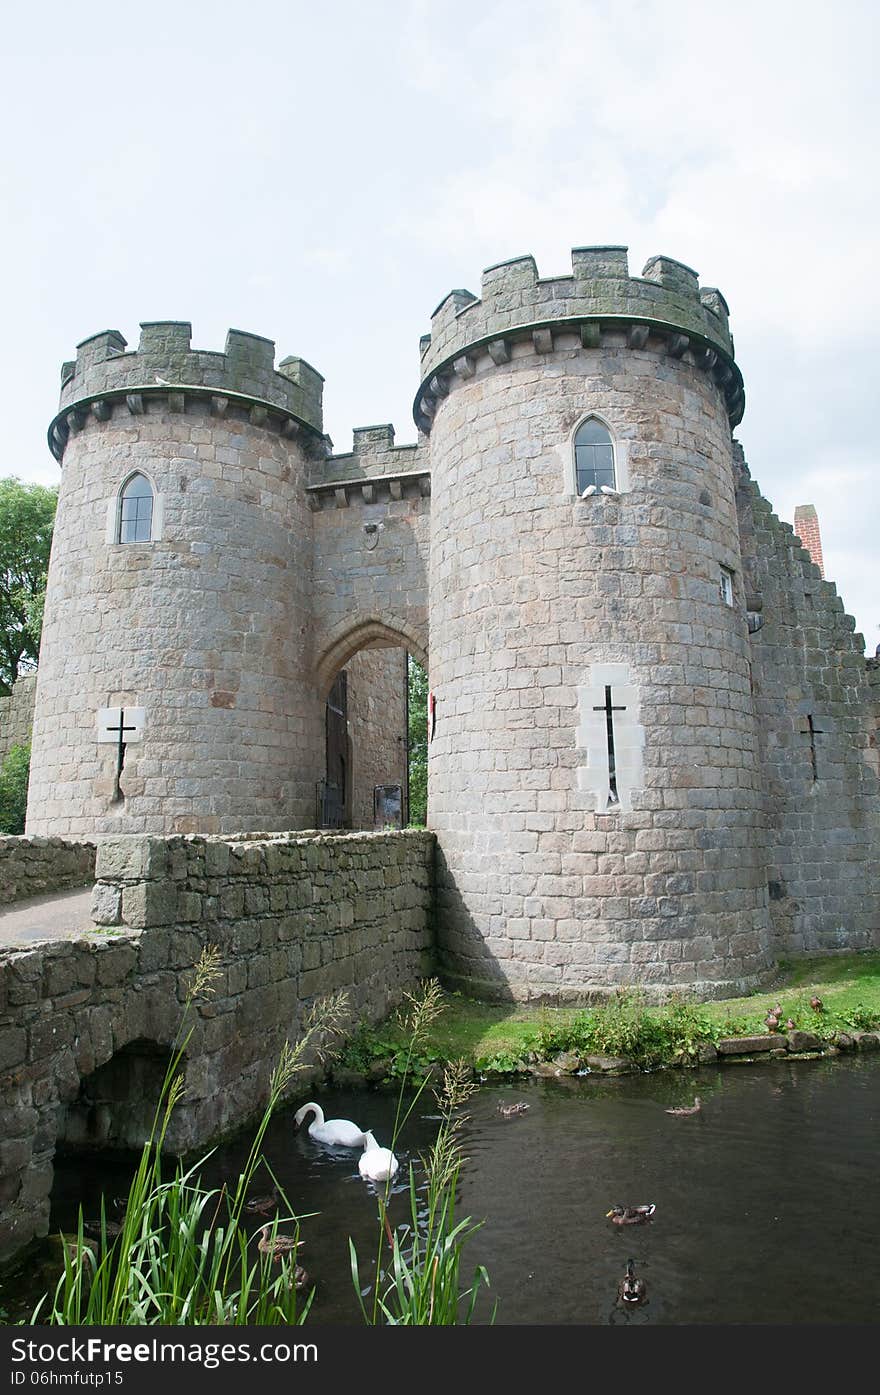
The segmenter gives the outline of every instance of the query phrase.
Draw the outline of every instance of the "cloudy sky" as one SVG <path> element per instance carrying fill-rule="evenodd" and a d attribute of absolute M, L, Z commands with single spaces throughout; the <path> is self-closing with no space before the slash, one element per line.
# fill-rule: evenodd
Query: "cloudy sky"
<path fill-rule="evenodd" d="M 191 318 L 197 347 L 221 348 L 229 325 L 273 337 L 279 354 L 300 353 L 325 375 L 326 424 L 338 451 L 350 447 L 352 426 L 392 420 L 399 441 L 415 439 L 410 408 L 418 377 L 418 341 L 435 306 L 452 286 L 478 289 L 482 266 L 531 251 L 543 275 L 565 273 L 571 245 L 626 242 L 636 274 L 650 254 L 666 253 L 691 265 L 726 295 L 748 402 L 739 434 L 756 481 L 785 520 L 805 501 L 818 508 L 827 568 L 872 652 L 880 639 L 880 528 L 874 333 L 880 311 L 877 259 L 878 13 L 874 0 L 740 0 L 735 7 L 685 0 L 443 0 L 333 0 L 321 6 L 294 0 L 151 0 L 150 6 L 45 0 L 7 10 L 0 72 L 5 320 L 0 373 L 6 398 L 1 474 L 55 483 L 59 473 L 45 446 L 45 428 L 56 407 L 59 365 L 89 333 L 116 327 L 135 345 L 140 319 Z"/>

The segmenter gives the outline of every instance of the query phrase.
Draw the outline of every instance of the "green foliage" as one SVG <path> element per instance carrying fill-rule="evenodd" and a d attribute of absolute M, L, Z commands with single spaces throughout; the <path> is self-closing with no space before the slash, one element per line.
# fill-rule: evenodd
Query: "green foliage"
<path fill-rule="evenodd" d="M 855 1030 L 874 1030 L 880 1027 L 880 1013 L 875 1009 L 870 1008 L 861 1003 L 857 1003 L 850 1009 L 841 1014 L 842 1019 L 846 1025 Z"/>
<path fill-rule="evenodd" d="M 525 1068 L 522 1055 L 510 1050 L 500 1050 L 487 1055 L 478 1056 L 475 1061 L 475 1069 L 481 1073 L 512 1074 Z"/>
<path fill-rule="evenodd" d="M 47 573 L 58 490 L 38 485 L 28 485 L 14 477 L 0 479 L 0 695 L 9 693 L 18 674 L 33 668 L 38 658 Z"/>
<path fill-rule="evenodd" d="M 361 1023 L 348 1039 L 338 1058 L 340 1064 L 348 1069 L 365 1072 L 374 1061 L 391 1056 L 397 1051 L 399 1044 L 388 1037 L 381 1035 L 365 1023 Z"/>
<path fill-rule="evenodd" d="M 661 1029 L 666 1040 L 666 1050 L 674 1056 L 686 1060 L 695 1057 L 700 1043 L 713 1041 L 717 1034 L 714 1025 L 699 1005 L 688 1001 L 673 999 L 664 1007 L 660 1020 Z"/>
<path fill-rule="evenodd" d="M 437 1052 L 427 1053 L 416 1050 L 393 1033 L 385 1034 L 378 1032 L 366 1024 L 361 1024 L 349 1039 L 339 1055 L 339 1063 L 346 1068 L 364 1073 L 381 1061 L 385 1066 L 384 1078 L 400 1080 L 410 1074 L 421 1077 L 426 1075 L 435 1061 L 439 1059 Z"/>
<path fill-rule="evenodd" d="M 408 1227 L 408 1236 L 402 1239 L 399 1227 L 392 1240 L 392 1281 L 378 1301 L 385 1325 L 468 1325 L 472 1319 L 480 1287 L 489 1287 L 489 1278 L 484 1266 L 477 1266 L 471 1287 L 463 1293 L 460 1281 L 461 1250 L 466 1242 L 481 1227 L 468 1218 L 455 1222 L 455 1191 L 458 1175 L 457 1169 L 442 1188 L 429 1182 L 427 1204 L 423 1206 L 416 1187 L 415 1171 L 410 1167 L 409 1186 L 411 1223 Z M 349 1243 L 353 1281 L 358 1292 L 360 1288 L 357 1252 L 351 1239 Z"/>
<path fill-rule="evenodd" d="M 455 1214 L 456 1190 L 462 1159 L 460 1132 L 464 1121 L 460 1108 L 477 1087 L 463 1061 L 446 1066 L 442 1088 L 434 1091 L 442 1122 L 428 1157 L 421 1160 L 427 1177 L 423 1197 L 419 1194 L 414 1167 L 409 1168 L 410 1224 L 391 1230 L 388 1214 L 390 1179 L 377 1197 L 377 1247 L 368 1288 L 364 1288 L 355 1244 L 349 1241 L 352 1280 L 365 1323 L 369 1325 L 467 1325 L 471 1320 L 480 1286 L 490 1284 L 485 1269 L 477 1267 L 470 1289 L 460 1290 L 461 1253 L 466 1242 L 480 1227 L 468 1218 L 457 1222 Z M 391 1146 L 393 1152 L 401 1131 L 415 1109 L 427 1085 L 426 1077 L 419 1078 L 412 1066 L 424 1052 L 432 1025 L 443 1009 L 443 995 L 437 980 L 430 980 L 418 994 L 404 996 L 408 1005 L 396 1020 L 406 1042 L 400 1050 L 403 1060 Z M 391 1273 L 385 1271 L 382 1254 L 386 1241 L 391 1252 Z M 405 1105 L 407 1087 L 414 1085 L 415 1089 Z M 372 1301 L 368 1306 L 363 1297 L 372 1289 Z"/>
<path fill-rule="evenodd" d="M 674 1000 L 661 1009 L 649 1009 L 640 993 L 630 990 L 619 990 L 602 1006 L 562 1019 L 544 1013 L 533 1039 L 535 1050 L 540 1058 L 551 1058 L 562 1052 L 574 1052 L 582 1056 L 594 1054 L 627 1057 L 646 1067 L 652 1067 L 665 1060 L 688 1059 L 695 1054 L 699 1042 L 713 1039 L 714 1030 L 710 1020 L 697 1006 L 681 1000 Z"/>
<path fill-rule="evenodd" d="M 29 774 L 30 746 L 12 746 L 0 768 L 0 834 L 19 835 L 24 833 Z"/>
<path fill-rule="evenodd" d="M 409 772 L 409 826 L 424 826 L 427 818 L 427 713 L 428 679 L 425 670 L 412 656 L 408 654 L 408 750 Z"/>

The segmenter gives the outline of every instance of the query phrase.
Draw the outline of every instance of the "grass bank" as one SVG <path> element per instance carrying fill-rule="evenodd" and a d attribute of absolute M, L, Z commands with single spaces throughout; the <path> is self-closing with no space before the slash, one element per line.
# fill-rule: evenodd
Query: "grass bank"
<path fill-rule="evenodd" d="M 586 1009 L 533 1007 L 478 1002 L 456 994 L 446 994 L 444 1010 L 433 1023 L 415 1066 L 425 1072 L 453 1059 L 464 1059 L 480 1072 L 516 1073 L 565 1055 L 585 1059 L 589 1054 L 626 1058 L 641 1067 L 695 1064 L 712 1056 L 711 1047 L 723 1038 L 768 1034 L 765 1019 L 772 1008 L 779 1007 L 782 1033 L 787 1023 L 818 1038 L 821 1045 L 843 1044 L 850 1033 L 880 1028 L 880 952 L 813 957 L 781 962 L 777 979 L 770 991 L 741 998 L 702 1002 L 681 999 L 659 1007 L 648 1007 L 636 992 L 622 992 L 603 1006 Z M 404 1034 L 392 1018 L 374 1029 L 360 1028 L 343 1054 L 340 1067 L 376 1081 L 396 1077 L 403 1069 Z M 821 998 L 821 1010 L 810 1007 L 811 998 Z"/>

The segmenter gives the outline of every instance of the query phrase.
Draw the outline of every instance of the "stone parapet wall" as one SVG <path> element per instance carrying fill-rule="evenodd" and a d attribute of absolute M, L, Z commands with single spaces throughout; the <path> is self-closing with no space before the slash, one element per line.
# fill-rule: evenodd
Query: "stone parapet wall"
<path fill-rule="evenodd" d="M 275 343 L 261 336 L 230 329 L 223 353 L 192 350 L 190 322 L 143 322 L 138 351 L 125 353 L 127 342 L 117 330 L 106 330 L 79 343 L 75 360 L 63 364 L 60 411 L 50 429 L 50 445 L 60 459 L 70 433 L 80 430 L 83 418 L 90 413 L 101 421 L 112 408 L 113 397 L 122 398 L 122 408 L 137 415 L 144 409 L 137 394 L 161 395 L 193 389 L 214 393 L 219 405 L 225 395 L 240 396 L 276 410 L 284 417 L 290 416 L 320 434 L 322 430 L 322 376 L 303 359 L 288 356 L 274 369 Z"/>
<path fill-rule="evenodd" d="M 30 744 L 37 682 L 36 674 L 26 674 L 17 679 L 9 696 L 0 697 L 0 764 L 4 760 L 12 746 L 26 746 Z"/>
<path fill-rule="evenodd" d="M 30 837 L 0 836 L 0 909 L 13 902 L 87 885 L 94 879 L 96 849 L 94 842 L 65 840 L 59 837 Z"/>
<path fill-rule="evenodd" d="M 381 481 L 383 477 L 392 477 L 430 471 L 429 447 L 423 439 L 416 443 L 395 445 L 395 431 L 391 423 L 353 429 L 353 451 L 314 459 L 312 463 L 310 484 L 314 486 L 364 481 Z"/>
<path fill-rule="evenodd" d="M 752 688 L 760 741 L 767 819 L 766 857 L 769 900 L 777 954 L 862 950 L 880 944 L 880 871 L 876 855 L 880 837 L 880 784 L 878 780 L 877 705 L 880 689 L 872 664 L 865 663 L 863 642 L 833 583 L 826 581 L 789 523 L 780 520 L 749 474 L 741 452 L 737 449 L 737 493 L 747 609 L 750 615 Z"/>
<path fill-rule="evenodd" d="M 670 258 L 656 255 L 646 263 L 641 277 L 629 276 L 626 247 L 573 248 L 571 276 L 539 278 L 534 258 L 525 255 L 490 267 L 483 271 L 480 299 L 465 289 L 451 290 L 432 315 L 431 333 L 422 338 L 422 386 L 416 399 L 415 418 L 420 428 L 429 432 L 433 415 L 449 388 L 449 375 L 466 380 L 474 374 L 474 349 L 481 347 L 499 364 L 509 357 L 509 339 L 532 335 L 536 354 L 551 352 L 555 330 L 575 321 L 583 324 L 584 347 L 599 347 L 602 328 L 634 326 L 630 337 L 634 347 L 643 348 L 650 328 L 663 336 L 673 357 L 683 357 L 715 376 L 724 393 L 732 421 L 741 419 L 743 406 L 742 380 L 733 360 L 733 342 L 729 332 L 727 303 L 715 287 L 700 287 L 696 271 Z"/>
<path fill-rule="evenodd" d="M 56 1139 L 72 1135 L 69 1119 L 82 1105 L 80 1082 L 115 1058 L 117 1065 L 173 1043 L 194 969 L 205 946 L 217 946 L 220 972 L 213 994 L 198 1007 L 186 1056 L 186 1098 L 175 1116 L 173 1148 L 192 1148 L 254 1117 L 266 1101 L 270 1075 L 285 1040 L 298 1038 L 313 1000 L 341 988 L 349 992 L 349 1021 L 377 1020 L 432 968 L 430 915 L 434 837 L 421 830 L 393 834 L 229 839 L 128 837 L 104 841 L 98 853 L 95 919 L 115 932 L 0 952 L 0 1122 L 0 1258 L 7 1257 L 47 1228 Z M 96 1141 L 113 1142 L 113 1119 L 104 1119 L 102 1136 Z"/>

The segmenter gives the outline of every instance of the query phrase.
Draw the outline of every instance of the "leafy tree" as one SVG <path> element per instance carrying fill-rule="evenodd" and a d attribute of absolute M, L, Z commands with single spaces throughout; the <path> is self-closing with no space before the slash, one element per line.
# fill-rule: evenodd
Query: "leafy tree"
<path fill-rule="evenodd" d="M 47 573 L 58 490 L 38 485 L 27 484 L 14 477 L 0 479 L 0 695 L 8 695 L 17 676 L 35 666 L 38 656 Z"/>
<path fill-rule="evenodd" d="M 0 834 L 24 834 L 29 772 L 30 746 L 12 746 L 0 768 Z"/>
<path fill-rule="evenodd" d="M 422 826 L 426 823 L 427 807 L 427 710 L 428 680 L 426 672 L 418 662 L 408 655 L 408 678 L 409 690 L 408 705 L 409 825 Z"/>

